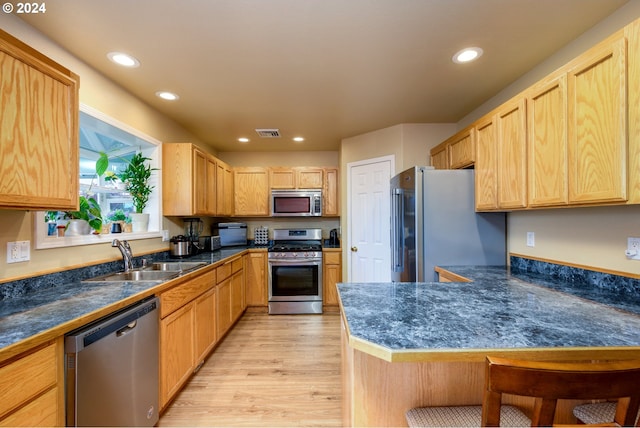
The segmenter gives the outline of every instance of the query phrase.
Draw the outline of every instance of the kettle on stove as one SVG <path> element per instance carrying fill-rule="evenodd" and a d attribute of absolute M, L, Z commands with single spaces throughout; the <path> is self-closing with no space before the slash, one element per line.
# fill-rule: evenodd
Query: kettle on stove
<path fill-rule="evenodd" d="M 338 235 L 338 229 L 333 229 L 330 231 L 329 244 L 329 245 L 339 247 L 340 245 L 340 241 Z"/>

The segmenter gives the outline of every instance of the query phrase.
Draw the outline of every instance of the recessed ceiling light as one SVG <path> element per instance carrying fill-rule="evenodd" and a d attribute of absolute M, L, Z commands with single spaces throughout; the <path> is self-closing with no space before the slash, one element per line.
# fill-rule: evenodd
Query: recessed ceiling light
<path fill-rule="evenodd" d="M 479 58 L 483 53 L 483 49 L 476 47 L 471 47 L 463 49 L 455 54 L 452 58 L 453 62 L 458 64 L 470 62 L 475 60 Z"/>
<path fill-rule="evenodd" d="M 238 141 L 242 143 L 246 143 L 250 141 L 249 138 L 244 137 L 240 137 L 239 139 L 238 137 Z"/>
<path fill-rule="evenodd" d="M 156 96 L 165 100 L 174 101 L 179 99 L 178 95 L 171 92 L 165 91 L 158 91 L 157 93 L 156 91 Z"/>
<path fill-rule="evenodd" d="M 135 68 L 140 66 L 140 62 L 134 57 L 125 53 L 119 52 L 110 52 L 106 55 L 111 61 L 119 65 L 131 68 Z"/>
<path fill-rule="evenodd" d="M 297 142 L 301 142 L 305 140 L 304 139 L 303 137 L 295 137 L 294 136 L 293 141 Z"/>

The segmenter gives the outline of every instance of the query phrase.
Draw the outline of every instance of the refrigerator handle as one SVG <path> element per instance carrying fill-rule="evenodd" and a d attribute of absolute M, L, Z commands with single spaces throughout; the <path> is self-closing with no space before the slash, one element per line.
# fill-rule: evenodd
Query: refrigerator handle
<path fill-rule="evenodd" d="M 403 194 L 403 189 L 396 188 L 392 190 L 392 201 L 391 205 L 392 213 L 392 223 L 391 227 L 392 235 L 392 272 L 402 272 L 404 269 L 403 263 L 404 259 L 402 254 L 404 242 L 402 221 L 404 217 Z"/>

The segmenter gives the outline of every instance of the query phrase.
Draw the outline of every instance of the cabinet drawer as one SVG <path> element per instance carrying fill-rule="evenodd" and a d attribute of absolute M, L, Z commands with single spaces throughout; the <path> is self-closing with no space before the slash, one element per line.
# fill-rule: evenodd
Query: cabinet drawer
<path fill-rule="evenodd" d="M 58 410 L 59 406 L 58 399 L 58 388 L 53 388 L 48 391 L 15 412 L 0 420 L 0 427 L 11 427 L 22 426 L 26 427 L 43 426 L 58 426 Z"/>
<path fill-rule="evenodd" d="M 57 365 L 58 359 L 56 355 L 56 345 L 52 344 L 48 346 L 0 368 L 0 416 L 3 415 L 21 405 L 55 385 L 57 381 Z"/>
<path fill-rule="evenodd" d="M 216 284 L 216 272 L 213 270 L 177 286 L 165 292 L 160 295 L 161 302 L 160 309 L 160 313 L 161 319 L 165 317 L 194 299 Z"/>
<path fill-rule="evenodd" d="M 231 276 L 231 274 L 236 272 L 242 269 L 243 267 L 242 257 L 238 257 L 223 264 L 216 269 L 217 273 L 217 282 L 220 283 L 226 279 Z"/>
<path fill-rule="evenodd" d="M 340 264 L 341 262 L 341 253 L 339 252 L 324 252 L 323 255 L 324 260 L 324 264 Z"/>

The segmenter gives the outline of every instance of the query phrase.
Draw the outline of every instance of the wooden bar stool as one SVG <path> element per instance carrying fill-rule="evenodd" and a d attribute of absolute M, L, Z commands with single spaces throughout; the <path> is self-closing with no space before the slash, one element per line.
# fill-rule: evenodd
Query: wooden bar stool
<path fill-rule="evenodd" d="M 405 416 L 410 427 L 426 426 L 552 426 L 558 399 L 605 399 L 618 398 L 614 421 L 617 425 L 632 426 L 640 406 L 640 360 L 611 361 L 602 363 L 582 362 L 550 362 L 524 361 L 493 357 L 486 357 L 485 388 L 482 406 L 427 407 L 410 409 Z M 515 407 L 502 405 L 502 393 L 536 398 L 533 413 L 530 419 L 521 411 Z"/>

